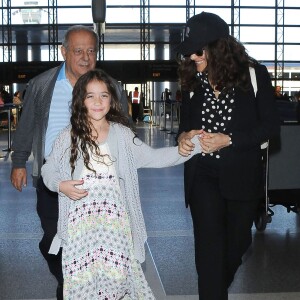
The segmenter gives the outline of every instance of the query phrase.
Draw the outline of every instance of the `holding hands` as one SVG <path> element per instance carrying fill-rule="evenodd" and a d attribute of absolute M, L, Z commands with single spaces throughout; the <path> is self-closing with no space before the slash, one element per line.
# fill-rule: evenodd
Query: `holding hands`
<path fill-rule="evenodd" d="M 231 144 L 231 140 L 230 136 L 222 133 L 209 133 L 203 130 L 192 130 L 188 132 L 183 132 L 179 135 L 178 140 L 178 150 L 180 154 L 184 156 L 188 156 L 193 149 L 195 145 L 190 141 L 195 135 L 199 134 L 199 140 L 201 148 L 203 153 L 211 153 L 219 150 L 230 145 Z"/>
<path fill-rule="evenodd" d="M 230 136 L 219 132 L 217 133 L 210 133 L 203 131 L 199 140 L 200 140 L 200 145 L 204 153 L 211 153 L 219 150 L 230 145 L 231 144 L 231 140 Z"/>
<path fill-rule="evenodd" d="M 188 156 L 193 150 L 195 146 L 193 142 L 192 144 L 192 138 L 196 135 L 201 135 L 203 131 L 204 130 L 192 130 L 188 132 L 183 132 L 179 135 L 178 140 L 178 152 L 183 156 Z"/>

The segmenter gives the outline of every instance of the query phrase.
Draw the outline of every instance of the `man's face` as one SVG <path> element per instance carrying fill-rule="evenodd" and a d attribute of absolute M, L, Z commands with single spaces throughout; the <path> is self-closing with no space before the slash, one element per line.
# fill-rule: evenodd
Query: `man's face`
<path fill-rule="evenodd" d="M 97 46 L 93 34 L 83 30 L 82 31 L 72 32 L 69 37 L 68 48 L 61 47 L 62 57 L 63 55 L 66 65 L 66 76 L 70 81 L 73 86 L 79 77 L 84 74 L 88 71 L 95 68 L 96 64 L 97 54 Z"/>

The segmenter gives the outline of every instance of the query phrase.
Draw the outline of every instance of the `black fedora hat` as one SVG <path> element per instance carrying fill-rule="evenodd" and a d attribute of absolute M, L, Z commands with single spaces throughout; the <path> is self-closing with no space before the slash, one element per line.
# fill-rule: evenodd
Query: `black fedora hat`
<path fill-rule="evenodd" d="M 201 49 L 208 44 L 217 40 L 221 38 L 225 38 L 229 36 L 229 27 L 227 23 L 221 18 L 217 15 L 212 13 L 203 12 L 190 18 L 187 22 L 185 30 L 184 41 L 182 42 L 176 47 L 174 49 L 175 52 L 185 55 L 189 55 L 194 53 Z"/>

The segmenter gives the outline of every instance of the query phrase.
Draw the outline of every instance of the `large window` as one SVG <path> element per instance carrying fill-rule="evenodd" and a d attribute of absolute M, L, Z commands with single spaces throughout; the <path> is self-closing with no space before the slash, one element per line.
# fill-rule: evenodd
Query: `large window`
<path fill-rule="evenodd" d="M 168 60 L 173 58 L 172 50 L 174 46 L 180 42 L 187 16 L 204 11 L 215 13 L 219 15 L 229 24 L 231 33 L 243 42 L 250 55 L 274 68 L 279 68 L 278 72 L 270 73 L 278 75 L 284 70 L 300 63 L 300 1 L 290 0 L 281 1 L 275 0 L 266 0 L 262 1 L 244 0 L 235 1 L 229 0 L 200 0 L 190 1 L 192 6 L 186 9 L 187 0 L 150 0 L 146 1 L 136 0 L 107 0 L 106 16 L 105 31 L 101 33 L 101 54 L 99 58 L 105 60 L 135 60 L 148 59 Z M 58 54 L 55 59 L 62 60 L 59 49 L 64 31 L 72 24 L 82 24 L 93 26 L 91 6 L 91 0 L 10 0 L 10 7 L 6 6 L 9 1 L 2 0 L 1 20 L 2 30 L 0 49 L 0 62 L 24 60 L 32 61 L 37 60 L 48 61 L 52 51 L 56 49 Z M 300 80 L 297 76 L 291 77 L 287 80 Z M 50 3 L 57 3 L 57 7 L 52 7 Z"/>

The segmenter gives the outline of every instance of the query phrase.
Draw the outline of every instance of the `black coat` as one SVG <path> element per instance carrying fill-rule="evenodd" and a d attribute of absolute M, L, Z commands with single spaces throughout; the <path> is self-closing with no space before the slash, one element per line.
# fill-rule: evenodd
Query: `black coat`
<path fill-rule="evenodd" d="M 263 196 L 264 191 L 263 170 L 261 144 L 266 141 L 279 134 L 280 128 L 280 122 L 273 95 L 273 90 L 268 72 L 265 66 L 261 65 L 256 65 L 255 69 L 258 88 L 256 98 L 253 90 L 246 92 L 237 88 L 235 90 L 235 100 L 231 119 L 226 128 L 226 134 L 232 133 L 232 145 L 224 148 L 220 150 L 219 173 L 219 186 L 223 197 L 233 200 L 249 200 L 256 199 Z M 201 118 L 202 104 L 204 99 L 203 90 L 200 86 L 191 98 L 189 92 L 183 92 L 183 98 L 181 110 L 181 121 L 179 129 L 179 134 L 184 131 L 189 131 L 193 129 L 201 129 Z M 197 164 L 197 159 L 201 159 L 201 155 L 197 155 L 185 163 L 184 174 L 186 203 L 189 202 L 191 188 L 194 183 L 194 177 Z"/>

